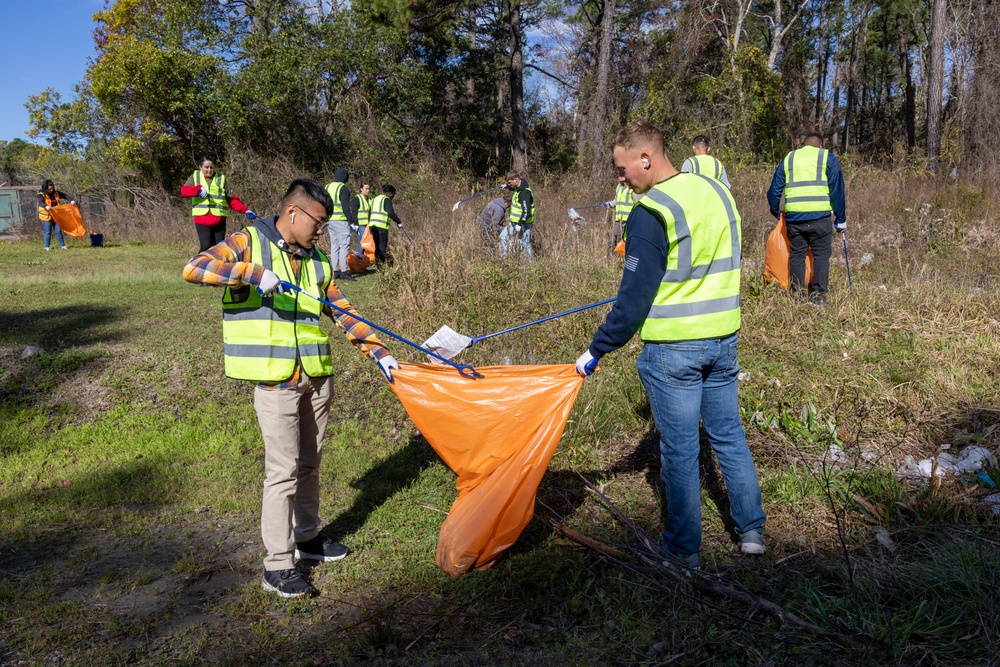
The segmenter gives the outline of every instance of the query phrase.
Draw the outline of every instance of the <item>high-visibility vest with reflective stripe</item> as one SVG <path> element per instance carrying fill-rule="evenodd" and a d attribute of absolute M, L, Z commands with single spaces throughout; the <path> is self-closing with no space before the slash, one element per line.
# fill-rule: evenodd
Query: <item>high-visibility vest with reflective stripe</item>
<path fill-rule="evenodd" d="M 39 195 L 44 197 L 46 206 L 56 206 L 60 205 L 60 199 L 57 192 L 54 192 L 51 197 L 43 191 L 38 193 Z M 41 221 L 46 222 L 51 222 L 52 218 L 50 212 L 43 207 L 38 207 L 38 216 Z"/>
<path fill-rule="evenodd" d="M 625 222 L 635 203 L 633 190 L 620 182 L 616 187 L 615 196 L 615 221 L 621 223 Z"/>
<path fill-rule="evenodd" d="M 636 205 L 651 211 L 664 226 L 668 248 L 666 268 L 654 301 L 640 331 L 642 340 L 650 342 L 680 341 L 725 337 L 737 331 L 741 323 L 740 307 L 741 218 L 731 193 L 719 181 L 700 175 L 681 173 L 649 190 Z"/>
<path fill-rule="evenodd" d="M 522 194 L 525 192 L 531 193 L 530 187 L 526 187 L 515 192 L 512 198 L 510 213 L 510 224 L 532 225 L 534 221 L 535 209 L 535 204 L 533 197 L 528 211 L 525 211 L 521 199 Z"/>
<path fill-rule="evenodd" d="M 827 153 L 826 149 L 810 146 L 804 146 L 787 154 L 783 162 L 785 179 L 784 194 L 786 212 L 832 212 L 827 171 Z"/>
<path fill-rule="evenodd" d="M 722 163 L 716 158 L 707 154 L 701 155 L 694 155 L 689 158 L 692 166 L 692 173 L 708 176 L 721 181 L 723 170 Z"/>
<path fill-rule="evenodd" d="M 389 220 L 385 206 L 385 201 L 389 198 L 384 194 L 376 196 L 372 202 L 369 217 L 369 227 L 389 229 Z"/>
<path fill-rule="evenodd" d="M 205 187 L 209 197 L 203 198 L 196 196 L 192 198 L 192 217 L 207 215 L 226 217 L 230 209 L 226 196 L 226 177 L 218 172 L 210 181 L 206 181 L 201 171 L 197 170 L 193 175 L 194 185 L 200 187 Z"/>
<path fill-rule="evenodd" d="M 333 207 L 332 212 L 328 220 L 330 222 L 347 222 L 348 218 L 346 213 L 343 209 L 341 202 L 340 194 L 342 188 L 346 187 L 346 184 L 342 182 L 331 182 L 326 187 L 327 192 L 329 193 L 333 201 Z"/>
<path fill-rule="evenodd" d="M 293 375 L 297 360 L 301 363 L 303 371 L 310 377 L 332 376 L 333 370 L 328 336 L 320 327 L 322 303 L 294 292 L 261 296 L 254 287 L 245 285 L 237 288 L 227 287 L 223 299 L 223 325 L 225 372 L 228 377 L 259 382 L 283 382 Z M 251 238 L 250 260 L 275 272 L 280 279 L 299 285 L 304 291 L 325 295 L 331 279 L 332 269 L 329 260 L 318 248 L 314 248 L 315 258 L 302 258 L 298 281 L 284 252 L 257 231 L 254 226 L 246 229 Z"/>
<path fill-rule="evenodd" d="M 369 224 L 369 219 L 371 208 L 371 200 L 360 192 L 356 197 L 359 202 L 357 216 L 357 222 L 359 226 L 365 226 Z"/>

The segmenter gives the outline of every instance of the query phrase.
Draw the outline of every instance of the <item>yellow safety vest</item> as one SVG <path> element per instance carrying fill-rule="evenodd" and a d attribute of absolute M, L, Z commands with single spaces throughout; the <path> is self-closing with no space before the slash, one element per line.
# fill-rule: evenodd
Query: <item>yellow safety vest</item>
<path fill-rule="evenodd" d="M 720 182 L 705 176 L 682 173 L 653 187 L 635 204 L 649 210 L 663 225 L 669 249 L 665 272 L 651 308 L 640 330 L 641 339 L 648 342 L 662 342 L 720 338 L 734 333 L 741 327 L 740 305 L 741 218 L 731 193 Z"/>
<path fill-rule="evenodd" d="M 615 221 L 624 224 L 635 203 L 633 190 L 620 182 L 616 187 L 615 196 Z"/>
<path fill-rule="evenodd" d="M 716 158 L 707 154 L 702 155 L 694 155 L 689 158 L 692 165 L 693 173 L 708 176 L 721 181 L 723 170 L 722 163 Z"/>
<path fill-rule="evenodd" d="M 386 195 L 382 194 L 376 196 L 372 202 L 369 217 L 369 226 L 374 228 L 389 229 L 389 220 L 385 206 L 385 202 L 388 198 Z"/>
<path fill-rule="evenodd" d="M 333 368 L 328 335 L 320 327 L 322 303 L 294 292 L 261 296 L 253 286 L 244 285 L 237 288 L 227 287 L 223 297 L 223 325 L 225 372 L 228 377 L 259 382 L 283 382 L 293 375 L 297 360 L 301 363 L 303 371 L 310 377 L 332 376 Z M 279 278 L 298 285 L 305 291 L 325 296 L 331 279 L 332 268 L 328 258 L 316 247 L 313 258 L 302 258 L 297 280 L 286 254 L 267 238 L 261 236 L 256 226 L 245 229 L 251 236 L 250 260 L 275 272 Z"/>
<path fill-rule="evenodd" d="M 533 197 L 530 205 L 529 210 L 525 211 L 521 199 L 522 193 L 526 192 L 531 193 L 530 187 L 526 187 L 520 190 L 516 190 L 512 198 L 510 213 L 510 224 L 532 225 L 534 221 L 535 209 L 535 203 Z"/>
<path fill-rule="evenodd" d="M 366 226 L 369 224 L 369 220 L 371 208 L 371 199 L 360 193 L 358 193 L 357 198 L 359 203 L 357 217 L 357 222 L 359 226 Z"/>
<path fill-rule="evenodd" d="M 196 196 L 192 198 L 192 217 L 207 215 L 226 217 L 230 209 L 226 196 L 226 177 L 218 172 L 210 181 L 206 181 L 201 171 L 197 170 L 192 174 L 195 186 L 206 188 L 209 197 L 203 198 Z"/>
<path fill-rule="evenodd" d="M 786 212 L 832 212 L 832 208 L 827 171 L 827 153 L 826 149 L 809 146 L 804 146 L 787 154 L 783 162 L 785 179 L 784 194 Z"/>
<path fill-rule="evenodd" d="M 54 192 L 51 198 L 45 191 L 37 193 L 44 198 L 47 206 L 60 206 L 60 199 L 57 192 Z M 38 207 L 38 216 L 41 221 L 46 222 L 51 222 L 52 218 L 50 212 L 43 207 Z"/>
<path fill-rule="evenodd" d="M 346 212 L 344 211 L 341 203 L 340 194 L 342 188 L 346 187 L 346 184 L 342 182 L 331 182 L 326 187 L 327 192 L 329 193 L 333 201 L 333 207 L 332 212 L 329 218 L 329 222 L 347 222 L 348 218 Z"/>

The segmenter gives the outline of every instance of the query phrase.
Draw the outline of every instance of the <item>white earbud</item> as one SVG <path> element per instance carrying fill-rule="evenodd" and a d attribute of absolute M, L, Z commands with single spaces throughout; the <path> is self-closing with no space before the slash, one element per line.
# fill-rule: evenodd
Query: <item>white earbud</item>
<path fill-rule="evenodd" d="M 293 224 L 294 224 L 294 222 L 295 212 L 293 211 L 290 216 L 290 223 Z"/>
<path fill-rule="evenodd" d="M 648 168 L 649 166 L 649 162 L 647 158 L 643 157 L 642 159 L 642 163 L 644 168 Z"/>

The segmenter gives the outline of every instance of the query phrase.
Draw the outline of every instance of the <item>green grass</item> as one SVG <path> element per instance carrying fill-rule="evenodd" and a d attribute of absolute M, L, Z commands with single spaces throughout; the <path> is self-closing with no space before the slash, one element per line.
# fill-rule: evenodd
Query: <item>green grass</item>
<path fill-rule="evenodd" d="M 711 464 L 703 493 L 706 569 L 829 630 L 870 636 L 845 649 L 794 631 L 732 601 L 704 597 L 688 586 L 622 569 L 558 538 L 544 519 L 553 518 L 617 547 L 636 541 L 584 487 L 579 470 L 650 536 L 662 532 L 658 458 L 649 409 L 634 367 L 638 344 L 609 355 L 581 391 L 566 432 L 539 492 L 538 517 L 492 569 L 451 580 L 434 563 L 439 526 L 456 495 L 454 477 L 414 428 L 376 369 L 334 330 L 335 393 L 322 470 L 322 516 L 353 551 L 345 561 L 307 569 L 322 597 L 284 602 L 260 590 L 259 512 L 263 449 L 249 385 L 223 377 L 219 290 L 185 284 L 179 275 L 191 249 L 148 242 L 43 255 L 34 243 L 0 243 L 0 517 L 0 663 L 276 664 L 583 665 L 640 664 L 988 664 L 996 661 L 998 524 L 977 502 L 987 489 L 974 483 L 915 484 L 892 475 L 907 453 L 922 459 L 943 444 L 996 446 L 1000 434 L 997 296 L 942 270 L 962 256 L 931 249 L 920 264 L 888 254 L 855 271 L 855 298 L 837 283 L 828 310 L 808 309 L 761 286 L 753 264 L 769 221 L 745 213 L 746 257 L 740 405 L 758 465 L 768 514 L 768 555 L 755 561 L 738 558 L 717 507 L 726 505 Z M 443 324 L 474 336 L 614 295 L 620 265 L 603 254 L 596 229 L 591 240 L 549 233 L 543 262 L 501 263 L 470 249 L 472 241 L 400 248 L 397 268 L 343 287 L 363 315 L 419 341 Z M 482 343 L 462 354 L 469 363 L 572 363 L 607 310 L 596 309 Z M 887 529 L 898 549 L 890 554 L 873 535 Z M 848 456 L 840 465 L 822 460 L 832 444 Z M 417 352 L 392 344 L 399 359 L 420 360 Z M 980 209 L 959 192 L 967 218 Z M 869 238 L 857 235 L 855 254 L 867 250 Z M 45 353 L 20 359 L 29 344 Z"/>

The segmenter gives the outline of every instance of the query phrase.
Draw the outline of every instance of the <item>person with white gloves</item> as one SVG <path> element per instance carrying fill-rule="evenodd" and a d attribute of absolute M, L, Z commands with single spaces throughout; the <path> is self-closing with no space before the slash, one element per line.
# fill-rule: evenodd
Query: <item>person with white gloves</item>
<path fill-rule="evenodd" d="M 627 344 L 638 330 L 644 346 L 636 362 L 660 437 L 661 474 L 666 495 L 667 515 L 661 550 L 670 563 L 698 570 L 702 531 L 699 473 L 700 431 L 702 424 L 723 474 L 740 552 L 756 555 L 764 554 L 763 532 L 765 520 L 759 483 L 740 417 L 737 389 L 738 365 L 737 344 L 740 325 L 741 218 L 731 192 L 717 180 L 692 173 L 679 173 L 665 156 L 663 133 L 642 119 L 623 128 L 614 142 L 614 161 L 624 183 L 642 196 L 628 216 L 624 268 L 617 300 L 575 366 L 580 375 L 591 375 L 601 357 Z"/>
<path fill-rule="evenodd" d="M 528 259 L 532 259 L 532 253 L 530 237 L 535 220 L 535 213 L 536 205 L 533 194 L 527 181 L 519 172 L 511 171 L 506 175 L 507 184 L 502 189 L 512 191 L 509 220 L 508 226 L 501 232 L 499 242 L 499 250 L 501 259 L 506 258 L 514 237 L 518 240 L 521 252 Z"/>
<path fill-rule="evenodd" d="M 247 207 L 233 191 L 224 175 L 216 172 L 214 161 L 208 157 L 200 157 L 197 161 L 198 169 L 192 174 L 181 188 L 180 195 L 191 200 L 193 222 L 199 238 L 199 252 L 203 252 L 222 241 L 226 234 L 226 223 L 230 209 L 245 215 L 246 220 L 251 223 L 257 219 L 256 214 Z"/>
<path fill-rule="evenodd" d="M 76 204 L 64 193 L 57 190 L 51 180 L 45 180 L 41 185 L 40 190 L 36 196 L 36 203 L 39 219 L 42 224 L 43 230 L 44 250 L 49 251 L 52 231 L 54 227 L 56 239 L 63 251 L 67 249 L 61 228 L 54 222 L 51 213 L 51 209 L 64 203 Z"/>
<path fill-rule="evenodd" d="M 328 335 L 320 326 L 321 315 L 327 314 L 342 328 L 349 342 L 374 361 L 390 383 L 398 364 L 370 326 L 348 314 L 356 312 L 332 279 L 332 264 L 316 243 L 325 232 L 334 203 L 322 185 L 309 179 L 298 179 L 291 184 L 280 203 L 280 212 L 238 232 L 189 260 L 182 275 L 187 282 L 224 286 L 223 321 L 225 372 L 231 378 L 256 382 L 254 402 L 264 442 L 264 479 L 261 530 L 266 553 L 262 588 L 285 598 L 316 594 L 295 566 L 295 558 L 327 562 L 339 560 L 347 554 L 347 548 L 321 532 L 319 513 L 319 468 L 332 397 L 332 376 L 342 370 L 334 368 Z M 347 314 L 294 291 L 283 289 L 284 282 L 314 293 L 318 290 Z"/>

